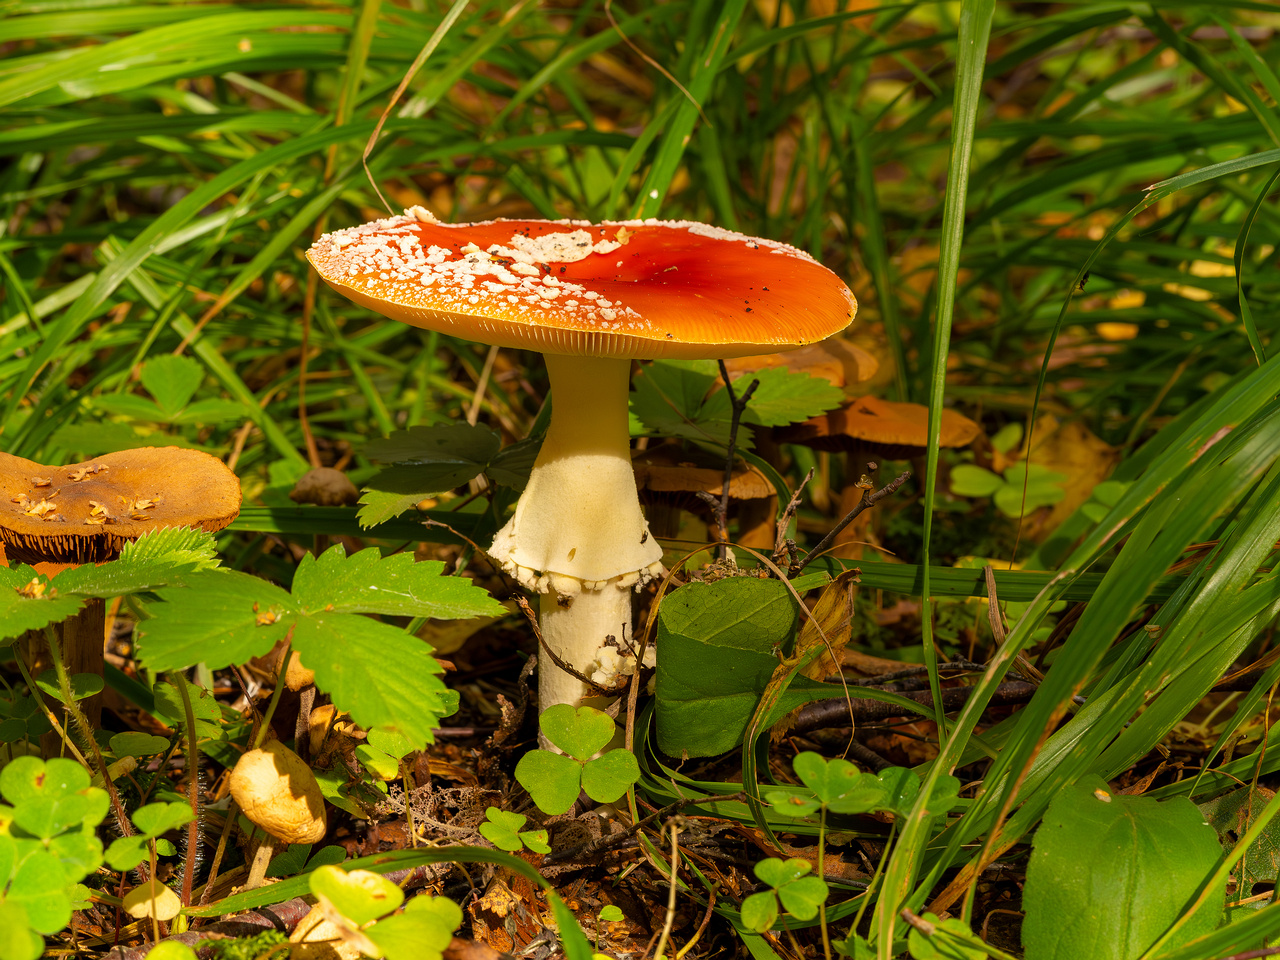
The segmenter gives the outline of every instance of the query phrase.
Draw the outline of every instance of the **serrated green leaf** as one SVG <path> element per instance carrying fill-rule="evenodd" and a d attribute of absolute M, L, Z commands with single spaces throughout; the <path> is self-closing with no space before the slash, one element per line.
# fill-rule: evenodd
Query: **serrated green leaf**
<path fill-rule="evenodd" d="M 704 361 L 689 363 L 669 361 L 656 361 L 646 366 L 633 382 L 633 391 L 630 397 L 630 410 L 652 434 L 680 437 L 723 445 L 727 444 L 729 424 L 727 420 L 709 421 L 700 417 L 704 399 L 716 381 L 717 373 L 715 364 Z M 740 436 L 740 442 L 749 438 L 745 433 Z"/>
<path fill-rule="evenodd" d="M 469 482 L 482 472 L 482 466 L 469 461 L 455 462 L 446 462 L 407 466 L 395 466 L 379 472 L 368 480 L 362 490 L 357 520 L 363 528 L 368 528 L 394 518 L 411 509 L 419 502 Z"/>
<path fill-rule="evenodd" d="M 441 718 L 451 712 L 444 683 L 436 676 L 444 670 L 431 654 L 429 645 L 397 628 L 356 614 L 321 613 L 297 618 L 292 645 L 316 676 L 316 685 L 330 695 L 336 706 L 365 728 L 381 727 L 400 734 L 417 750 L 432 740 Z"/>
<path fill-rule="evenodd" d="M 159 590 L 161 602 L 147 605 L 153 618 L 138 624 L 138 656 L 148 668 L 157 671 L 182 670 L 202 661 L 215 670 L 265 654 L 277 641 L 283 638 L 296 620 L 296 607 L 288 592 L 261 579 L 239 571 L 215 570 L 190 574 L 184 586 Z M 271 616 L 279 617 L 273 622 L 265 622 Z"/>
<path fill-rule="evenodd" d="M 742 416 L 742 422 L 765 426 L 781 426 L 804 421 L 840 406 L 845 398 L 843 392 L 827 380 L 801 372 L 794 372 L 781 366 L 759 370 L 734 380 L 735 391 L 741 394 L 754 379 L 759 384 L 750 398 Z M 731 421 L 731 407 L 727 391 L 719 390 L 708 398 L 700 413 L 700 418 L 727 423 Z"/>
<path fill-rule="evenodd" d="M 486 475 L 497 484 L 522 491 L 527 484 L 532 469 L 542 445 L 543 437 L 539 436 L 524 439 L 505 447 L 491 459 L 485 469 Z"/>
<path fill-rule="evenodd" d="M 616 723 L 602 711 L 586 706 L 576 708 L 569 704 L 555 704 L 542 712 L 539 717 L 539 727 L 550 742 L 567 754 L 580 760 L 588 759 L 605 747 L 616 731 Z"/>
<path fill-rule="evenodd" d="M 60 592 L 106 598 L 154 590 L 164 586 L 184 584 L 186 576 L 200 571 L 215 569 L 218 565 L 215 539 L 206 531 L 188 528 L 159 528 L 125 545 L 116 560 L 99 565 L 83 565 L 60 572 L 51 582 Z"/>
<path fill-rule="evenodd" d="M 540 810 L 553 816 L 567 812 L 580 794 L 582 765 L 569 757 L 546 750 L 531 750 L 520 759 L 515 770 L 515 778 L 528 792 Z"/>
<path fill-rule="evenodd" d="M 585 764 L 581 779 L 582 787 L 589 797 L 601 803 L 611 803 L 619 799 L 640 777 L 639 766 L 633 753 L 623 748 L 616 748 Z"/>
<path fill-rule="evenodd" d="M 38 630 L 51 623 L 59 622 L 76 613 L 84 603 L 82 597 L 61 594 L 49 586 L 49 579 L 24 564 L 12 568 L 0 567 L 0 640 L 12 640 L 31 630 Z M 33 582 L 44 585 L 43 593 L 39 593 L 32 586 Z"/>
<path fill-rule="evenodd" d="M 466 578 L 443 576 L 444 564 L 437 561 L 415 562 L 412 553 L 399 553 L 383 558 L 377 549 L 371 548 L 347 556 L 342 545 L 335 545 L 318 558 L 308 554 L 299 564 L 293 581 L 292 594 L 298 606 L 311 612 L 365 613 L 455 619 L 506 614 L 505 609 L 485 591 Z"/>
<path fill-rule="evenodd" d="M 1026 916 L 1022 931 L 1027 960 L 1064 960 L 1085 957 L 1095 960 L 1132 960 L 1144 953 L 1188 906 L 1223 854 L 1215 832 L 1186 797 L 1164 801 L 1114 794 L 1101 778 L 1090 775 L 1062 790 L 1050 805 L 1034 837 L 1024 893 Z M 1225 891 L 1221 887 L 1211 893 L 1217 908 L 1198 910 L 1164 946 L 1167 950 L 1213 930 L 1219 922 Z"/>
<path fill-rule="evenodd" d="M 173 415 L 186 405 L 199 386 L 204 376 L 204 369 L 198 361 L 183 355 L 164 354 L 150 359 L 143 365 L 140 375 L 142 384 L 156 401 L 159 408 L 167 415 Z"/>

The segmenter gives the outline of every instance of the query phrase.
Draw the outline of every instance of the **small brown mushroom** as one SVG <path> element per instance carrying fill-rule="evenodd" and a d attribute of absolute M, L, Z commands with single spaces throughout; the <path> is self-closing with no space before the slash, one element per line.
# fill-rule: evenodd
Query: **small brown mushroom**
<path fill-rule="evenodd" d="M 714 523 L 707 505 L 696 495 L 701 491 L 718 498 L 723 494 L 724 467 L 708 455 L 696 449 L 684 449 L 679 444 L 665 443 L 636 454 L 631 458 L 636 482 L 653 535 L 665 539 L 677 538 L 679 530 L 679 511 L 686 510 Z M 741 523 L 737 542 L 756 549 L 772 550 L 774 544 L 772 518 L 776 515 L 777 495 L 772 485 L 760 471 L 750 465 L 739 464 L 733 472 L 730 483 L 730 499 L 759 505 L 760 509 L 752 513 L 767 518 L 767 522 Z M 720 539 L 718 529 L 709 532 L 713 540 Z"/>
<path fill-rule="evenodd" d="M 781 443 L 797 443 L 820 450 L 846 453 L 845 484 L 841 492 L 839 511 L 844 516 L 856 507 L 869 483 L 864 477 L 868 462 L 876 458 L 917 460 L 926 454 L 928 439 L 928 407 L 920 404 L 887 401 L 871 396 L 857 398 L 835 410 L 802 423 L 778 429 L 774 437 Z M 953 410 L 943 409 L 941 418 L 940 445 L 948 448 L 965 446 L 977 437 L 981 429 L 977 423 Z M 867 539 L 873 512 L 866 511 L 837 537 L 837 543 L 855 544 Z M 861 548 L 856 546 L 850 554 L 848 549 L 836 555 L 861 557 Z"/>
<path fill-rule="evenodd" d="M 75 564 L 104 562 L 117 558 L 125 544 L 162 527 L 196 527 L 212 532 L 224 528 L 238 515 L 241 499 L 238 477 L 220 460 L 200 451 L 174 447 L 147 447 L 107 454 L 86 462 L 64 466 L 49 466 L 0 452 L 0 540 L 11 562 Z M 63 661 L 70 672 L 103 675 L 105 609 L 102 600 L 89 600 L 80 612 L 59 625 Z M 91 725 L 100 721 L 102 698 L 99 694 L 80 703 Z M 57 748 L 55 734 L 45 746 Z"/>
<path fill-rule="evenodd" d="M 298 503 L 311 504 L 323 506 L 348 506 L 356 504 L 360 497 L 359 490 L 343 471 L 327 467 L 319 467 L 308 471 L 299 478 L 289 495 L 290 499 Z"/>
<path fill-rule="evenodd" d="M 278 741 L 271 741 L 260 748 L 248 751 L 239 759 L 230 776 L 229 787 L 232 798 L 249 820 L 268 834 L 268 840 L 258 848 L 246 886 L 251 889 L 261 883 L 277 840 L 289 844 L 314 844 L 323 838 L 327 829 L 323 796 L 313 773 L 297 754 Z"/>

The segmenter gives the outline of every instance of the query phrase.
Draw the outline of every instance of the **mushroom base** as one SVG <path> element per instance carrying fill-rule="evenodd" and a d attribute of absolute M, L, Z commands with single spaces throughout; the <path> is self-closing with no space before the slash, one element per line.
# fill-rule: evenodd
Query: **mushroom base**
<path fill-rule="evenodd" d="M 612 702 L 613 696 L 604 695 L 555 663 L 548 651 L 578 673 L 607 689 L 614 685 L 620 693 L 630 673 L 634 672 L 635 657 L 626 655 L 632 644 L 633 590 L 619 578 L 596 590 L 585 589 L 570 597 L 545 592 L 540 599 L 540 623 L 545 649 L 539 651 L 539 710 L 543 711 L 555 704 L 585 705 L 603 709 Z M 543 741 L 544 749 L 551 746 Z"/>

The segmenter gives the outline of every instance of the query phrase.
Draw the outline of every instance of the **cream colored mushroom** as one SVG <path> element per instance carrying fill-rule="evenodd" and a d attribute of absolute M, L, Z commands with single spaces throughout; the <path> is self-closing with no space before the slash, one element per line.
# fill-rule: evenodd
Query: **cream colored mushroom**
<path fill-rule="evenodd" d="M 237 763 L 230 776 L 230 792 L 233 799 L 247 818 L 268 834 L 269 838 L 259 849 L 252 864 L 246 887 L 251 888 L 261 883 L 277 840 L 289 844 L 313 844 L 322 839 L 327 829 L 323 797 L 312 771 L 294 752 L 278 741 L 271 741 L 262 747 L 246 752 Z"/>

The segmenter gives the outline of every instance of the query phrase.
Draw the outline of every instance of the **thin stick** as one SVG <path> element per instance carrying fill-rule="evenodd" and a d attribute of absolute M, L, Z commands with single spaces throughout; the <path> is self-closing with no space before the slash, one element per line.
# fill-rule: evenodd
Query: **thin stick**
<path fill-rule="evenodd" d="M 677 817 L 670 820 L 671 838 L 671 857 L 672 855 L 669 895 L 664 923 L 655 952 L 655 960 L 662 960 L 664 948 L 668 940 L 674 921 L 678 887 L 678 870 L 679 858 L 678 835 L 681 818 Z"/>
<path fill-rule="evenodd" d="M 866 490 L 861 501 L 801 560 L 792 563 L 788 571 L 789 577 L 794 578 L 813 560 L 824 554 L 833 545 L 836 538 L 852 521 L 865 510 L 875 505 L 881 500 L 897 491 L 911 476 L 911 472 L 907 471 L 898 477 L 892 480 L 879 490 L 874 491 Z"/>
<path fill-rule="evenodd" d="M 759 385 L 759 379 L 753 379 L 740 396 L 736 394 L 731 384 L 725 361 L 719 360 L 719 368 L 731 405 L 731 420 L 728 440 L 725 469 L 720 503 L 717 509 L 717 518 L 721 541 L 719 549 L 719 559 L 724 562 L 728 556 L 729 537 L 727 527 L 727 515 L 735 455 L 736 439 L 742 415 L 751 397 Z"/>

